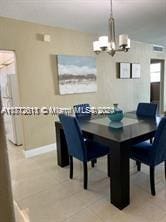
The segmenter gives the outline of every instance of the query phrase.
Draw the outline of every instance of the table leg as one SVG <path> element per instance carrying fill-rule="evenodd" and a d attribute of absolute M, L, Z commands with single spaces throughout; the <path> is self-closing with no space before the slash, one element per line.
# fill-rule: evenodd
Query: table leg
<path fill-rule="evenodd" d="M 127 147 L 124 147 L 124 144 L 117 143 L 113 143 L 112 145 L 111 143 L 111 170 L 110 168 L 111 173 L 110 184 L 110 188 L 111 192 L 110 193 L 111 203 L 121 210 L 127 206 L 130 202 L 130 191 L 129 164 L 128 150 Z"/>
<path fill-rule="evenodd" d="M 57 151 L 57 162 L 60 167 L 64 167 L 68 165 L 69 165 L 69 158 L 67 146 L 65 137 L 63 129 L 59 126 L 59 124 L 55 122 L 56 135 Z"/>

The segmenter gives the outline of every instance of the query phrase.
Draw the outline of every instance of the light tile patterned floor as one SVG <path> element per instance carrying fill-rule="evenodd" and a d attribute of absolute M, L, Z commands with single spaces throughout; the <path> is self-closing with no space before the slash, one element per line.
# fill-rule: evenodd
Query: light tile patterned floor
<path fill-rule="evenodd" d="M 156 197 L 152 197 L 150 193 L 149 182 L 149 175 L 148 168 L 144 166 L 142 167 L 142 171 L 131 176 L 131 205 L 121 211 L 109 203 L 109 180 L 106 175 L 106 159 L 100 159 L 98 162 L 96 167 L 92 169 L 89 164 L 89 188 L 86 192 L 82 187 L 82 167 L 79 161 L 74 161 L 74 179 L 72 180 L 68 179 L 69 167 L 61 168 L 57 166 L 56 157 L 56 152 L 52 152 L 36 157 L 29 159 L 25 159 L 21 149 L 21 147 L 16 147 L 10 144 L 8 145 L 12 182 L 13 193 L 16 207 L 17 222 L 71 222 L 140 222 L 166 222 L 166 184 L 164 176 L 164 168 L 161 164 L 156 171 L 156 189 L 157 193 Z M 24 217 L 24 220 L 18 213 L 18 208 Z"/>

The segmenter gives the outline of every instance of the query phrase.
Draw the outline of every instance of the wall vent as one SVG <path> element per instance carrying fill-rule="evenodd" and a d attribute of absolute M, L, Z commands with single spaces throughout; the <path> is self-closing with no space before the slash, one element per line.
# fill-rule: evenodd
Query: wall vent
<path fill-rule="evenodd" d="M 162 46 L 157 45 L 153 45 L 153 51 L 158 52 L 164 52 L 164 47 Z"/>

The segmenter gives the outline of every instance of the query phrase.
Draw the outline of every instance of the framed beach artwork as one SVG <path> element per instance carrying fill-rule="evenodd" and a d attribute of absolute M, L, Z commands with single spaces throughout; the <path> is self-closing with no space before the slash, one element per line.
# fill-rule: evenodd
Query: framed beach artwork
<path fill-rule="evenodd" d="M 129 79 L 130 77 L 130 63 L 120 63 L 120 78 L 123 79 Z"/>
<path fill-rule="evenodd" d="M 139 64 L 134 63 L 133 65 L 132 63 L 132 78 L 140 78 L 141 74 L 141 65 Z"/>
<path fill-rule="evenodd" d="M 80 56 L 75 56 L 59 55 L 57 56 L 58 66 L 59 87 L 59 91 L 60 95 L 70 94 L 81 93 L 97 92 L 96 71 L 96 61 L 95 57 L 86 56 L 88 57 Z"/>

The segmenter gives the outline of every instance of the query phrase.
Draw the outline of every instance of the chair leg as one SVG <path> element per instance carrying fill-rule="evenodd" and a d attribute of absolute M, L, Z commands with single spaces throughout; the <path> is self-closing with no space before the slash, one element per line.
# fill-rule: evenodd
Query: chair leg
<path fill-rule="evenodd" d="M 155 190 L 155 167 L 150 167 L 150 179 L 151 193 L 154 197 L 156 193 Z"/>
<path fill-rule="evenodd" d="M 69 156 L 70 170 L 70 179 L 74 178 L 73 177 L 73 157 L 71 156 Z"/>
<path fill-rule="evenodd" d="M 166 178 L 166 159 L 165 161 L 165 180 Z"/>
<path fill-rule="evenodd" d="M 153 138 L 150 138 L 150 144 L 154 143 L 153 142 Z"/>
<path fill-rule="evenodd" d="M 88 173 L 87 162 L 83 162 L 84 178 L 84 189 L 87 189 L 88 179 Z"/>
<path fill-rule="evenodd" d="M 137 169 L 137 171 L 141 171 L 141 162 L 140 161 L 136 161 Z"/>
<path fill-rule="evenodd" d="M 94 168 L 95 166 L 95 160 L 92 160 L 91 163 L 91 167 Z"/>
<path fill-rule="evenodd" d="M 107 156 L 107 173 L 108 177 L 111 177 L 110 169 L 111 165 L 111 155 L 109 153 Z"/>

